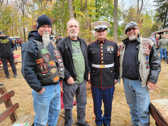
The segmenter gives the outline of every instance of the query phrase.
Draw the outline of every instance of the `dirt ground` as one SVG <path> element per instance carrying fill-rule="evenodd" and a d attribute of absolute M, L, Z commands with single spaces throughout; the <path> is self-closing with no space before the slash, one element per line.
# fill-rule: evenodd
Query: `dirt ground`
<path fill-rule="evenodd" d="M 6 87 L 8 91 L 10 90 L 14 90 L 15 94 L 15 95 L 12 99 L 13 103 L 19 102 L 19 107 L 16 111 L 17 116 L 20 117 L 24 114 L 30 113 L 34 113 L 33 108 L 33 102 L 31 93 L 31 89 L 26 82 L 22 76 L 21 71 L 21 63 L 17 64 L 19 65 L 16 65 L 19 76 L 20 77 L 14 78 L 13 77 L 13 76 L 11 68 L 9 68 L 10 75 L 10 79 L 4 79 L 5 76 L 3 70 L 0 70 L 0 83 L 3 83 Z M 113 105 L 111 126 L 131 126 L 131 120 L 129 112 L 129 109 L 126 103 L 125 96 L 123 88 L 123 84 L 121 82 L 120 86 L 119 84 L 116 85 L 114 97 L 113 101 Z M 168 90 L 167 86 L 168 82 L 168 76 L 167 78 L 168 72 L 168 65 L 164 62 L 162 62 L 162 69 L 159 77 L 157 89 L 149 94 L 151 94 L 151 100 L 156 99 L 163 99 L 168 97 Z M 91 92 L 89 83 L 88 85 L 87 83 L 87 98 L 86 115 L 86 119 L 90 126 L 95 126 L 95 118 L 93 110 L 93 104 Z M 12 123 L 11 122 L 9 118 L 8 118 L 3 121 L 3 123 L 0 123 L 0 126 L 8 126 Z M 77 117 L 76 112 L 76 105 L 73 110 L 73 117 L 76 122 Z M 155 122 L 151 116 L 151 126 L 155 126 Z M 4 104 L 0 104 L 0 113 L 4 108 Z M 17 54 L 21 54 L 21 50 L 18 50 L 13 53 Z M 19 57 L 18 61 L 21 61 L 21 57 Z M 59 123 L 60 121 L 61 117 L 60 119 L 59 117 Z"/>

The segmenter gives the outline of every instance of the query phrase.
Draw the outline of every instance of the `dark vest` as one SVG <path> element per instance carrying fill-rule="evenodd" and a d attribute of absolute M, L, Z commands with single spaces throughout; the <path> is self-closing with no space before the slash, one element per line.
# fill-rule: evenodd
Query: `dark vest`
<path fill-rule="evenodd" d="M 64 67 L 62 58 L 57 48 L 53 42 L 52 44 L 54 48 L 54 52 L 55 62 L 53 59 L 51 53 L 47 50 L 49 49 L 45 48 L 41 42 L 37 41 L 34 40 L 34 41 L 38 46 L 38 54 L 36 58 L 36 69 L 35 67 L 36 74 L 38 77 L 38 78 L 44 87 L 44 85 L 49 85 L 59 83 L 59 81 L 62 79 L 60 78 L 64 79 Z"/>

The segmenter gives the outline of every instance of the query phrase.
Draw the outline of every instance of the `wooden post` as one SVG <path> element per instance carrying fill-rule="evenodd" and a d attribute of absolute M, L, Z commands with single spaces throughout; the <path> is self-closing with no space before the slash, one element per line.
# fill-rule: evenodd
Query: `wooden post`
<path fill-rule="evenodd" d="M 6 87 L 2 84 L 0 84 L 0 93 L 1 95 L 7 92 L 7 91 Z M 9 116 L 11 117 L 10 118 L 13 124 L 17 119 L 17 114 L 16 116 L 15 112 Z M 11 99 L 10 99 L 5 102 L 4 103 L 6 107 L 7 108 L 13 105 Z"/>

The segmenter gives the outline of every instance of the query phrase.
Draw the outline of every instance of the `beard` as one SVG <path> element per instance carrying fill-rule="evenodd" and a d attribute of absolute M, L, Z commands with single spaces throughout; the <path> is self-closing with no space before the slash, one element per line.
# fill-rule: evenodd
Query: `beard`
<path fill-rule="evenodd" d="M 48 32 L 44 32 L 42 38 L 42 42 L 45 48 L 47 48 L 48 44 L 50 43 L 50 39 L 49 34 Z"/>
<path fill-rule="evenodd" d="M 74 38 L 78 37 L 78 33 L 70 32 L 69 33 L 70 38 Z"/>
<path fill-rule="evenodd" d="M 129 37 L 129 41 L 133 41 L 138 39 L 137 38 L 134 34 L 134 36 Z"/>

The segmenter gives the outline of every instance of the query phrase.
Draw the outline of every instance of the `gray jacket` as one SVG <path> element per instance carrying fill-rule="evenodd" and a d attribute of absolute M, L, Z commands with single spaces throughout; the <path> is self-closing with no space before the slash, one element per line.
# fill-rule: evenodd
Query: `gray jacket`
<path fill-rule="evenodd" d="M 139 45 L 137 47 L 138 51 L 137 60 L 137 68 L 139 72 L 139 80 L 143 81 L 142 82 L 142 85 L 143 87 L 146 86 L 147 81 L 148 81 L 152 82 L 156 84 L 158 79 L 158 78 L 161 68 L 159 57 L 156 50 L 154 46 L 154 44 L 151 40 L 142 38 L 140 38 L 138 39 Z M 125 49 L 127 45 L 128 41 L 129 42 L 128 38 L 124 40 L 123 39 L 123 44 L 119 46 L 120 54 L 120 79 L 122 76 L 122 66 L 123 60 Z"/>

